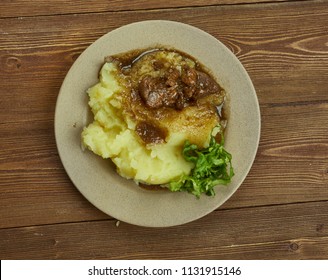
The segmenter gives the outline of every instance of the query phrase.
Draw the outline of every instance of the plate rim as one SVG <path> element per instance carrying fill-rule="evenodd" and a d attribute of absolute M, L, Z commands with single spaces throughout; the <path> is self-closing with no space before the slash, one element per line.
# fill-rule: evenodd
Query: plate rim
<path fill-rule="evenodd" d="M 148 227 L 164 227 L 180 225 L 194 221 L 207 215 L 223 204 L 237 191 L 244 181 L 248 174 L 255 160 L 259 145 L 261 132 L 261 116 L 258 98 L 253 84 L 245 68 L 236 56 L 220 41 L 212 35 L 203 30 L 191 25 L 176 21 L 160 20 L 148 20 L 144 21 L 139 21 L 128 24 L 112 30 L 101 36 L 85 49 L 73 64 L 72 64 L 63 81 L 57 98 L 55 112 L 55 125 L 54 125 L 56 144 L 60 159 L 67 174 L 74 185 L 78 190 L 92 205 L 113 218 L 131 224 Z M 253 152 L 250 162 L 247 168 L 234 191 L 225 197 L 224 201 L 214 208 L 212 207 L 207 210 L 209 211 L 203 211 L 201 215 L 196 216 L 192 219 L 188 219 L 183 222 L 168 224 L 160 224 L 136 222 L 118 216 L 120 215 L 114 215 L 99 207 L 79 188 L 74 177 L 67 168 L 63 159 L 64 156 L 61 150 L 59 138 L 58 118 L 60 102 L 61 97 L 64 95 L 64 85 L 72 74 L 75 68 L 79 66 L 83 57 L 82 55 L 86 53 L 90 48 L 99 42 L 107 39 L 105 38 L 114 32 L 121 32 L 119 31 L 133 26 L 147 24 L 161 24 L 161 23 L 177 25 L 205 34 L 213 38 L 221 47 L 226 49 L 234 59 L 234 63 L 239 64 L 239 68 L 243 71 L 250 87 L 251 87 L 256 104 L 255 108 L 257 112 L 258 120 L 257 127 L 258 129 L 256 137 L 256 147 Z"/>

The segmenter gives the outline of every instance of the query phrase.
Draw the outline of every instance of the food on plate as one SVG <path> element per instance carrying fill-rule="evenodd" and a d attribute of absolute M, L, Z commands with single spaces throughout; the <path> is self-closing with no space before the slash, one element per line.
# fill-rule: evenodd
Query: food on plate
<path fill-rule="evenodd" d="M 226 184 L 230 182 L 233 172 L 231 161 L 231 156 L 224 148 L 224 131 L 227 121 L 223 112 L 223 106 L 225 99 L 225 92 L 211 75 L 207 69 L 190 56 L 175 49 L 157 48 L 142 50 L 136 50 L 106 58 L 99 74 L 99 82 L 88 90 L 89 100 L 89 105 L 94 116 L 94 121 L 82 130 L 82 142 L 85 147 L 105 159 L 110 158 L 117 167 L 117 172 L 123 177 L 134 180 L 137 184 L 156 185 L 164 186 L 173 191 L 187 191 L 199 197 L 202 192 L 211 195 L 215 194 L 213 187 L 218 184 Z"/>

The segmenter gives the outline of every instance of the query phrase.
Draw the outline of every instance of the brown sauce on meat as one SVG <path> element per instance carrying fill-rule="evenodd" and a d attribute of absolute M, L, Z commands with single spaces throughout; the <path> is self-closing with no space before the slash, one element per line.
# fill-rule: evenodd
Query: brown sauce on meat
<path fill-rule="evenodd" d="M 139 122 L 136 127 L 136 131 L 139 136 L 143 141 L 144 143 L 149 144 L 155 144 L 164 143 L 166 138 L 167 132 L 163 129 L 150 123 L 145 122 L 143 121 L 144 122 Z"/>
<path fill-rule="evenodd" d="M 158 48 L 150 48 L 152 49 L 143 50 L 135 49 L 137 50 L 132 50 L 128 52 L 112 56 L 105 57 L 105 62 L 112 62 L 113 60 L 118 62 L 120 67 L 121 68 L 123 73 L 128 73 L 133 64 L 139 60 L 144 56 L 150 53 L 155 52 L 161 50 Z"/>
<path fill-rule="evenodd" d="M 129 87 L 123 99 L 126 113 L 135 121 L 136 125 L 135 131 L 139 137 L 141 142 L 146 145 L 151 144 L 158 144 L 165 143 L 168 133 L 168 129 L 175 120 L 179 119 L 184 110 L 191 106 L 198 107 L 197 115 L 192 115 L 186 124 L 189 130 L 190 126 L 194 127 L 194 135 L 200 134 L 197 128 L 195 129 L 202 119 L 202 127 L 214 119 L 220 122 L 223 129 L 225 128 L 226 120 L 226 116 L 224 108 L 225 92 L 216 81 L 208 70 L 194 58 L 187 54 L 177 50 L 158 47 L 141 50 L 135 50 L 125 53 L 105 58 L 105 62 L 112 62 L 116 63 L 121 71 L 120 77 L 124 79 L 128 78 Z M 132 79 L 131 75 L 134 65 L 146 58 L 145 56 L 154 54 L 159 51 L 163 51 L 174 52 L 194 62 L 194 68 L 184 64 L 179 70 L 178 69 L 167 65 L 167 60 L 164 58 L 152 59 L 151 64 L 152 70 L 163 73 L 159 76 L 153 75 L 143 75 Z M 140 183 L 139 186 L 144 189 L 149 190 L 162 191 L 168 189 L 158 185 L 149 185 Z M 221 136 L 219 133 L 216 137 L 216 142 L 221 142 Z"/>
<path fill-rule="evenodd" d="M 217 115 L 220 120 L 224 118 L 223 103 L 222 93 L 224 91 L 211 75 L 209 71 L 194 58 L 187 54 L 174 49 L 168 49 L 160 47 L 156 47 L 143 50 L 135 50 L 106 58 L 105 62 L 114 62 L 118 64 L 123 76 L 130 77 L 134 65 L 146 57 L 160 51 L 174 52 L 193 61 L 196 65 L 192 68 L 185 64 L 178 70 L 173 67 L 167 66 L 165 58 L 152 60 L 152 66 L 154 71 L 162 71 L 162 76 L 144 75 L 130 82 L 130 90 L 126 102 L 127 111 L 136 123 L 136 132 L 144 144 L 153 144 L 164 143 L 167 136 L 167 129 L 161 126 L 163 120 L 170 124 L 170 119 L 173 121 L 179 117 L 179 112 L 190 106 L 201 106 L 206 109 L 197 117 L 206 120 L 212 116 Z M 190 122 L 197 121 L 190 118 Z"/>
<path fill-rule="evenodd" d="M 219 92 L 220 88 L 219 86 L 212 77 L 205 73 L 187 66 L 182 68 L 181 73 L 176 69 L 169 69 L 164 77 L 152 77 L 148 75 L 142 78 L 139 84 L 138 90 L 139 94 L 147 107 L 158 109 L 156 108 L 169 107 L 180 110 L 188 106 L 193 106 L 200 99 L 206 96 Z"/>

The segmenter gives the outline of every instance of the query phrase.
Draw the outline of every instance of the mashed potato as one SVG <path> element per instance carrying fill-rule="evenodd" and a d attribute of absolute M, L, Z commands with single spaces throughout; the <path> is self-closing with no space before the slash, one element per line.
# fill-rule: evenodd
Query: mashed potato
<path fill-rule="evenodd" d="M 105 159 L 110 158 L 117 167 L 117 172 L 123 177 L 147 184 L 165 184 L 191 172 L 193 165 L 184 159 L 181 152 L 184 143 L 187 139 L 201 146 L 207 146 L 212 128 L 219 123 L 220 119 L 215 109 L 209 109 L 208 103 L 202 103 L 179 110 L 172 108 L 165 108 L 155 109 L 146 107 L 140 99 L 136 98 L 136 89 L 141 78 L 147 75 L 154 77 L 160 77 L 169 68 L 174 67 L 180 71 L 182 66 L 195 67 L 195 62 L 175 52 L 162 51 L 148 53 L 127 67 L 114 58 L 105 63 L 100 71 L 99 82 L 88 90 L 89 100 L 89 105 L 94 115 L 94 121 L 82 130 L 82 143 L 91 151 Z M 141 133 L 137 133 L 139 124 L 147 121 L 161 128 L 165 133 L 165 139 L 156 143 L 144 143 Z M 159 69 L 153 65 L 154 60 L 161 61 L 163 65 Z M 222 99 L 218 100 L 217 104 L 223 103 L 223 94 Z"/>

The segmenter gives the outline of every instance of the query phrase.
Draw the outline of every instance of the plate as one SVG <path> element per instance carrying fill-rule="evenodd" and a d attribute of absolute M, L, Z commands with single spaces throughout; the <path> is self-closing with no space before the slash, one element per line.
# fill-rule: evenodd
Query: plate
<path fill-rule="evenodd" d="M 72 66 L 63 82 L 57 99 L 55 115 L 55 134 L 58 151 L 65 170 L 76 187 L 86 199 L 90 201 L 97 208 L 118 220 L 135 225 L 151 227 L 165 227 L 178 225 L 190 222 L 205 216 L 223 204 L 239 187 L 247 175 L 253 163 L 257 151 L 260 135 L 260 111 L 255 89 L 245 69 L 232 52 L 213 36 L 199 29 L 189 25 L 177 22 L 160 20 L 152 20 L 133 23 L 114 30 L 98 39 L 83 52 Z M 212 197 L 203 196 L 199 199 L 188 193 L 174 193 L 167 191 L 151 191 L 139 187 L 131 180 L 124 179 L 117 174 L 110 160 L 105 160 L 89 151 L 84 151 L 81 147 L 81 130 L 93 119 L 87 104 L 88 100 L 86 90 L 98 81 L 98 74 L 105 57 L 134 49 L 141 49 L 155 46 L 156 45 L 169 46 L 189 54 L 208 68 L 217 79 L 220 85 L 226 90 L 228 97 L 228 125 L 225 138 L 225 147 L 232 155 L 235 174 L 229 186 L 216 186 L 216 196 Z"/>

